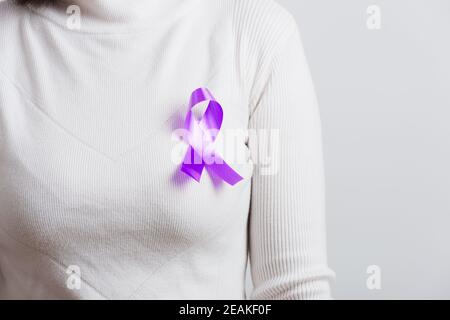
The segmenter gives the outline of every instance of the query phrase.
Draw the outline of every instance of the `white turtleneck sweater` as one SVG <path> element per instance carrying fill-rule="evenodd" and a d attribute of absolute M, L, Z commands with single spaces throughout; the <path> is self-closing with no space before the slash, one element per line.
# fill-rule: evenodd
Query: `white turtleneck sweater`
<path fill-rule="evenodd" d="M 329 280 L 333 275 L 326 263 L 322 157 L 320 123 L 314 91 L 296 24 L 290 14 L 270 0 L 71 0 L 56 7 L 18 7 L 9 2 L 0 4 L 0 299 L 305 299 L 329 298 Z M 256 134 L 241 135 L 235 142 L 236 151 L 249 155 L 242 163 L 229 163 L 244 179 L 233 187 L 204 172 L 200 184 L 181 173 L 173 155 L 174 145 L 173 130 L 182 126 L 190 93 L 197 87 L 208 87 L 224 108 L 223 130 L 261 130 Z M 268 144 L 272 152 L 271 163 L 257 163 L 254 158 L 267 130 L 278 133 L 280 139 Z M 250 297 L 245 296 L 245 273 L 248 253 L 254 287 Z M 66 13 L 69 4 L 81 8 L 80 25 L 73 7 Z"/>

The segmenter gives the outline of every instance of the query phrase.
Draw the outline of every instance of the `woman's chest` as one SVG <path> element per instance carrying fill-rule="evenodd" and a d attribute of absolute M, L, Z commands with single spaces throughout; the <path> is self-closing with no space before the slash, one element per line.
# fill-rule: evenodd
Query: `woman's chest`
<path fill-rule="evenodd" d="M 28 109 L 28 113 L 16 122 L 3 127 L 0 154 L 0 228 L 18 241 L 50 254 L 59 254 L 65 251 L 83 252 L 98 248 L 99 252 L 110 249 L 113 254 L 121 254 L 115 250 L 143 249 L 149 252 L 175 253 L 213 235 L 229 225 L 247 218 L 250 195 L 251 165 L 247 162 L 229 162 L 245 179 L 232 187 L 212 176 L 205 169 L 200 184 L 180 171 L 179 156 L 186 152 L 185 143 L 174 138 L 170 130 L 159 130 L 141 144 L 114 159 L 79 140 L 37 112 Z M 247 152 L 243 141 L 239 152 Z"/>
<path fill-rule="evenodd" d="M 201 42 L 202 49 L 183 56 L 179 46 L 167 45 L 174 53 L 151 51 L 154 55 L 144 60 L 141 53 L 134 58 L 146 62 L 141 67 L 130 55 L 116 66 L 113 55 L 98 65 L 91 65 L 80 56 L 75 63 L 62 58 L 50 72 L 40 73 L 36 70 L 22 70 L 13 82 L 1 81 L 0 88 L 0 227 L 17 240 L 49 254 L 57 254 L 67 250 L 75 252 L 111 250 L 111 254 L 120 254 L 117 249 L 124 251 L 138 249 L 169 254 L 190 246 L 218 232 L 236 219 L 246 219 L 249 204 L 251 167 L 245 139 L 245 133 L 248 115 L 245 96 L 240 88 L 232 54 L 215 52 L 213 59 L 205 53 L 207 42 Z M 191 91 L 199 86 L 209 87 L 224 109 L 224 122 L 221 131 L 233 139 L 230 165 L 246 178 L 233 188 L 204 172 L 200 184 L 180 172 L 179 160 L 187 146 L 178 140 L 174 132 L 182 127 Z M 195 60 L 195 52 L 202 56 Z"/>

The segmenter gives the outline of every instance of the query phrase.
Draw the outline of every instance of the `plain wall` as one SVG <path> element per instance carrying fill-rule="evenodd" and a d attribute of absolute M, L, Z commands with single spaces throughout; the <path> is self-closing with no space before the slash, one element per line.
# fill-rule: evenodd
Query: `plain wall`
<path fill-rule="evenodd" d="M 297 18 L 317 91 L 323 124 L 327 187 L 327 212 L 329 261 L 337 276 L 334 286 L 334 297 L 340 299 L 450 298 L 450 111 L 450 0 L 391 0 L 387 1 L 343 0 L 278 0 Z M 368 290 L 366 280 L 369 276 L 366 271 L 369 265 L 378 265 L 381 269 L 381 290 Z M 369 16 L 366 11 L 370 5 L 378 5 L 381 10 L 381 30 L 369 30 L 366 23 Z"/>

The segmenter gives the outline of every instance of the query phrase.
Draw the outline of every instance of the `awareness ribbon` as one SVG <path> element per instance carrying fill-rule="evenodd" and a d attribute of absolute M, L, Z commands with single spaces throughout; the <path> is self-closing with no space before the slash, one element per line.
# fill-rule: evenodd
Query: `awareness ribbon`
<path fill-rule="evenodd" d="M 244 179 L 234 170 L 218 155 L 211 149 L 212 145 L 216 138 L 217 134 L 211 135 L 212 131 L 218 133 L 222 127 L 223 119 L 223 110 L 221 106 L 215 99 L 210 91 L 206 88 L 198 88 L 191 95 L 188 108 L 188 112 L 185 119 L 185 128 L 188 132 L 188 141 L 189 147 L 180 170 L 198 182 L 199 182 L 203 171 L 206 167 L 224 181 L 232 186 Z M 209 101 L 206 109 L 203 115 L 200 119 L 196 119 L 193 113 L 192 109 L 204 101 Z"/>

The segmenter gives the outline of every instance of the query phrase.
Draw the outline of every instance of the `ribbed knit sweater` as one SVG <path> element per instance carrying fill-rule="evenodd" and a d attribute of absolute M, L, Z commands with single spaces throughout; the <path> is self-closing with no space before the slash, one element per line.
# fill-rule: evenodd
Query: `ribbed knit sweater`
<path fill-rule="evenodd" d="M 334 273 L 327 267 L 324 214 L 324 187 L 320 121 L 314 89 L 296 23 L 290 14 L 270 0 L 69 0 L 52 7 L 19 7 L 10 2 L 0 3 L 0 299 L 317 299 L 330 297 L 329 281 Z M 182 127 L 190 94 L 197 87 L 208 87 L 225 112 L 221 132 L 239 130 L 247 133 L 235 139 L 235 150 L 248 156 L 240 163 L 224 158 L 244 179 L 233 187 L 205 171 L 199 183 L 181 172 L 172 154 L 180 142 L 174 139 L 173 130 Z M 245 296 L 245 273 L 248 255 L 254 287 L 251 296 Z M 255 156 L 264 144 L 272 151 L 270 161 L 256 161 Z M 262 143 L 268 132 L 278 138 Z"/>

